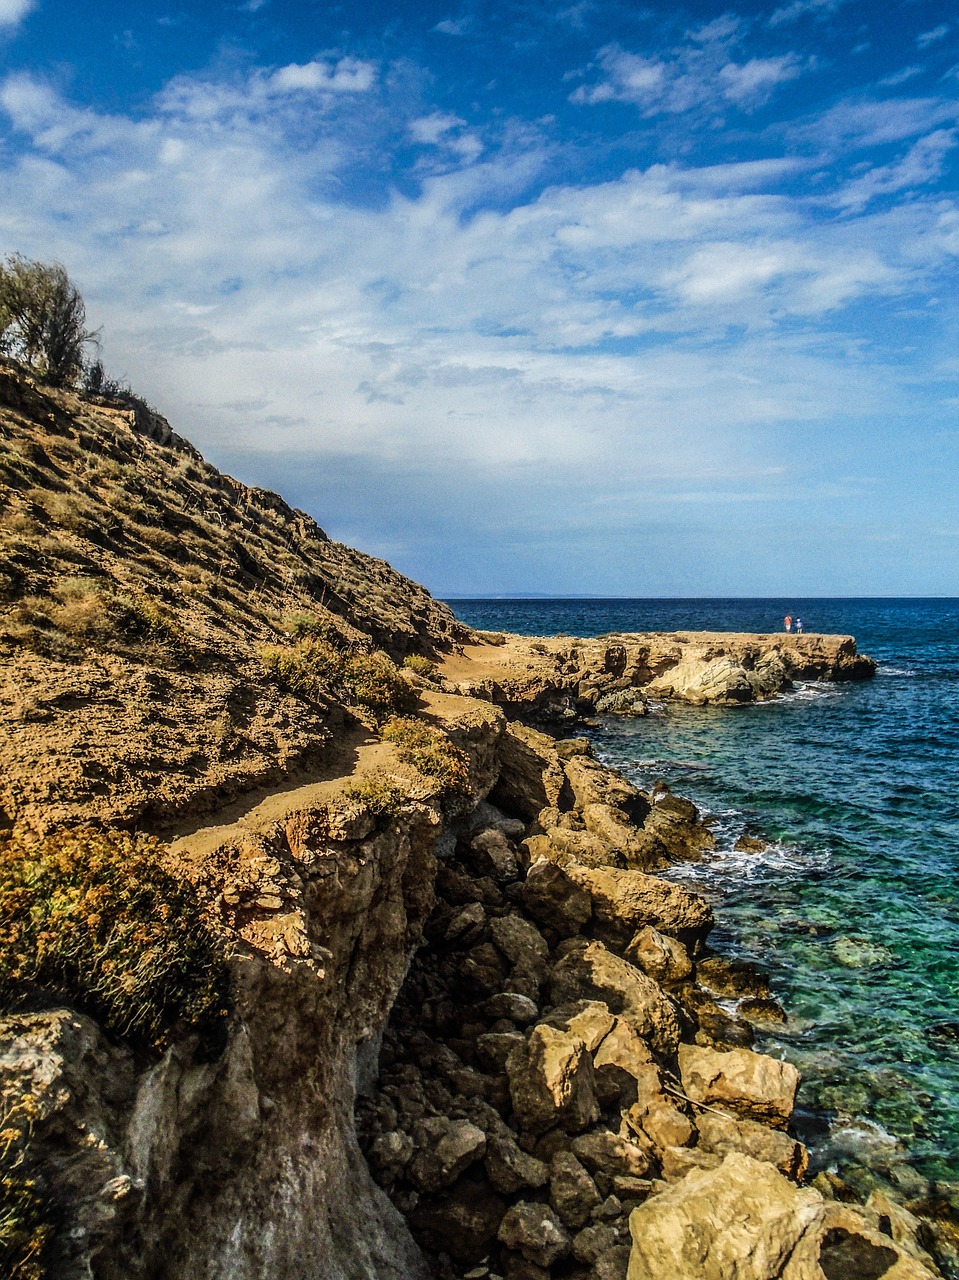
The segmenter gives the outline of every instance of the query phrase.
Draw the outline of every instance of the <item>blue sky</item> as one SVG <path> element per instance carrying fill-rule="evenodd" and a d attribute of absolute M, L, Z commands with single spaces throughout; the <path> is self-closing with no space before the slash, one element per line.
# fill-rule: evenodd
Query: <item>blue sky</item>
<path fill-rule="evenodd" d="M 159 407 L 217 465 L 307 508 L 332 536 L 384 557 L 440 594 L 525 592 L 666 595 L 959 594 L 959 201 L 959 9 L 931 0 L 790 0 L 768 5 L 482 2 L 305 5 L 288 0 L 176 4 L 0 0 L 0 251 L 65 262 L 103 333 L 103 362 Z"/>

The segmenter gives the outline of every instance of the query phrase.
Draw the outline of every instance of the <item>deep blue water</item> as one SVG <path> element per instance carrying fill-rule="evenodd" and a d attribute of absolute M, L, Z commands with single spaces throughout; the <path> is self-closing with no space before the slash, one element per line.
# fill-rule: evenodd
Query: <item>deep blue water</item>
<path fill-rule="evenodd" d="M 701 864 L 677 867 L 670 874 L 700 887 L 718 906 L 714 946 L 761 962 L 788 1012 L 788 1026 L 758 1046 L 795 1062 L 803 1072 L 802 1105 L 828 1122 L 828 1133 L 810 1132 L 816 1164 L 842 1168 L 850 1161 L 890 1173 L 907 1191 L 916 1176 L 959 1179 L 959 1041 L 935 1026 L 959 1021 L 959 599 L 807 600 L 607 600 L 451 601 L 457 616 L 477 628 L 535 634 L 595 635 L 618 630 L 780 631 L 784 613 L 801 614 L 807 631 L 853 634 L 861 651 L 879 660 L 877 677 L 862 684 L 810 685 L 769 703 L 728 710 L 665 704 L 645 719 L 605 718 L 593 735 L 598 754 L 643 786 L 661 778 L 716 818 L 718 849 Z M 737 854 L 731 847 L 744 831 L 772 842 L 764 854 Z"/>

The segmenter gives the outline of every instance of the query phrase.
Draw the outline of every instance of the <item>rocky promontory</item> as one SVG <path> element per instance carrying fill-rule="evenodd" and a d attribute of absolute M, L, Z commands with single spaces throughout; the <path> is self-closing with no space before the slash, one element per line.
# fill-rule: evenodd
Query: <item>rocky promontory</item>
<path fill-rule="evenodd" d="M 859 654 L 852 636 L 699 632 L 613 634 L 591 639 L 567 637 L 526 637 L 481 633 L 445 660 L 443 674 L 463 692 L 495 700 L 516 713 L 562 721 L 593 713 L 645 714 L 650 700 L 673 699 L 699 705 L 733 706 L 773 698 L 807 681 L 854 681 L 871 678 L 877 666 L 872 659 Z"/>
<path fill-rule="evenodd" d="M 948 1238 L 881 1193 L 858 1205 L 827 1179 L 806 1185 L 807 1153 L 791 1127 L 799 1073 L 755 1048 L 762 1018 L 785 1017 L 762 974 L 711 948 L 711 905 L 660 872 L 710 846 L 713 833 L 692 804 L 661 787 L 644 793 L 598 761 L 574 721 L 601 711 L 640 714 L 659 697 L 728 704 L 775 695 L 797 680 L 862 678 L 871 668 L 848 637 L 633 636 L 583 640 L 478 636 L 389 567 L 330 542 L 305 515 L 217 473 L 162 424 L 117 404 L 41 388 L 11 367 L 0 371 L 4 814 L 0 854 L 0 1090 L 4 1117 L 2 1270 L 24 1280 L 615 1280 L 930 1278 L 948 1261 Z"/>

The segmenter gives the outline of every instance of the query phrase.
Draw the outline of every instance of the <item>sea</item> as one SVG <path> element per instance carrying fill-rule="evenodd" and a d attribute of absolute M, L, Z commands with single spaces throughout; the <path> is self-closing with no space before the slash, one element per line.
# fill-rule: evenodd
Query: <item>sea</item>
<path fill-rule="evenodd" d="M 598 756 L 644 788 L 661 779 L 713 819 L 717 847 L 699 862 L 678 864 L 665 873 L 705 893 L 717 909 L 713 949 L 755 962 L 770 975 L 773 993 L 787 1011 L 787 1025 L 759 1036 L 757 1050 L 794 1062 L 803 1074 L 796 1124 L 811 1150 L 812 1169 L 877 1180 L 913 1198 L 959 1184 L 959 599 L 585 599 L 449 600 L 458 618 L 478 629 L 536 635 L 594 636 L 620 631 L 781 632 L 785 613 L 802 617 L 807 633 L 850 634 L 879 665 L 874 679 L 860 683 L 805 683 L 769 702 L 734 708 L 711 708 L 664 702 L 643 718 L 602 717 L 588 731 Z M 768 842 L 763 852 L 737 852 L 734 846 L 743 833 Z"/>

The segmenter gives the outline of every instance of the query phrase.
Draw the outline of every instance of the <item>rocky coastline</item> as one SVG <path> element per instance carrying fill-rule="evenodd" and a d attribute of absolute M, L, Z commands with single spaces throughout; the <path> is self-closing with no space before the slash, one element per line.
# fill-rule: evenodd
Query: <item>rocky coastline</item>
<path fill-rule="evenodd" d="M 755 1051 L 755 1029 L 783 1017 L 761 973 L 711 950 L 712 909 L 696 894 L 656 873 L 709 847 L 713 836 L 695 806 L 661 786 L 644 793 L 598 761 L 576 726 L 597 713 L 644 715 L 653 699 L 731 706 L 776 695 L 802 679 L 866 679 L 874 668 L 849 637 L 694 634 L 532 638 L 475 634 L 390 567 L 330 542 L 306 515 L 217 473 L 154 415 L 144 424 L 118 406 L 47 390 L 0 367 L 0 553 L 3 758 L 0 919 L 24 954 L 0 973 L 7 1002 L 0 1023 L 4 1214 L 0 1257 L 16 1280 L 712 1280 L 921 1280 L 948 1273 L 955 1260 L 949 1231 L 878 1191 L 859 1205 L 828 1179 L 805 1185 L 806 1151 L 790 1129 L 799 1075 L 791 1065 Z M 108 970 L 70 971 L 70 927 L 109 943 L 104 916 L 130 929 L 122 977 L 133 985 L 149 957 L 140 927 L 172 918 L 187 903 L 209 947 L 216 1025 L 158 1008 L 152 1036 L 132 1034 L 144 1008 L 110 1021 Z M 149 870 L 159 895 L 154 920 L 125 920 L 121 907 Z M 117 863 L 83 861 L 84 846 L 117 851 Z M 41 908 L 55 924 L 35 938 L 28 927 Z M 37 896 L 44 875 L 61 877 L 51 900 Z M 41 962 L 52 949 L 63 961 L 52 978 Z M 171 967 L 192 981 L 185 953 Z"/>

